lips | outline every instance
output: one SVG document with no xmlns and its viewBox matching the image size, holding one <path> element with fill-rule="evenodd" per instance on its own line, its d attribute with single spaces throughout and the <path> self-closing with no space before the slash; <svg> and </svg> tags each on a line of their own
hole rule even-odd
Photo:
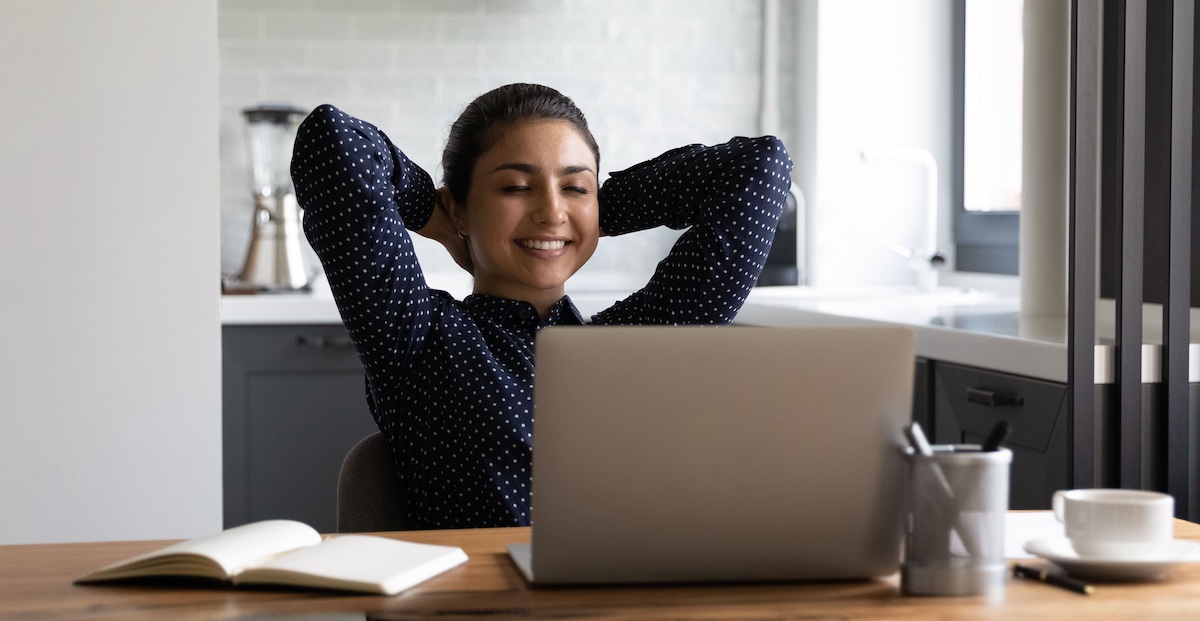
<svg viewBox="0 0 1200 621">
<path fill-rule="evenodd" d="M 516 241 L 520 245 L 530 249 L 547 251 L 552 250 L 558 250 L 564 248 L 567 242 L 564 240 L 545 240 L 524 239 Z"/>
</svg>

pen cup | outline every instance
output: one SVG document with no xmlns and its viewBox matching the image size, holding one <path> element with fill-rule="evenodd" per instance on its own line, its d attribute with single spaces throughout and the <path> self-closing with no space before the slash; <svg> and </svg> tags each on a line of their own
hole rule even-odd
<svg viewBox="0 0 1200 621">
<path fill-rule="evenodd" d="M 1004 532 L 1009 490 L 1009 471 L 1012 455 L 1009 449 L 983 452 L 975 445 L 938 445 L 933 447 L 933 455 L 924 456 L 908 450 L 910 469 L 905 551 L 901 574 L 901 587 L 904 594 L 951 596 L 989 594 L 1003 589 L 1007 579 Z"/>
</svg>

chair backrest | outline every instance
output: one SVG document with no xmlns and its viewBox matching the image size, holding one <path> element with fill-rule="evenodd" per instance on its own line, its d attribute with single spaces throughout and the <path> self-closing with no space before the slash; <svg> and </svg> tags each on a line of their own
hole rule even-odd
<svg viewBox="0 0 1200 621">
<path fill-rule="evenodd" d="M 364 438 L 349 451 L 339 473 L 337 497 L 337 530 L 342 533 L 391 531 L 411 529 L 406 520 L 401 487 L 387 442 L 379 431 Z"/>
</svg>

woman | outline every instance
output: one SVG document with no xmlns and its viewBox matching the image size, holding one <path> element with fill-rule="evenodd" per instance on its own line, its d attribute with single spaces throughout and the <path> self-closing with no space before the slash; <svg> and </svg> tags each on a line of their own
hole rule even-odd
<svg viewBox="0 0 1200 621">
<path fill-rule="evenodd" d="M 731 322 L 762 269 L 790 183 L 791 161 L 776 138 L 740 138 L 712 147 L 694 145 L 676 149 L 598 182 L 599 150 L 583 115 L 570 99 L 543 85 L 513 84 L 486 93 L 470 103 L 452 127 L 443 158 L 444 187 L 439 188 L 375 127 L 329 106 L 318 107 L 298 129 L 291 170 L 307 236 L 322 262 L 340 312 L 366 370 L 368 406 L 394 454 L 411 523 L 428 529 L 529 524 L 534 334 L 549 325 L 586 323 L 564 292 L 565 281 L 590 258 L 601 234 L 618 235 L 663 225 L 686 230 L 646 287 L 591 318 L 591 324 L 718 324 Z M 473 293 L 462 301 L 426 286 L 408 231 L 438 240 L 474 278 Z"/>
</svg>

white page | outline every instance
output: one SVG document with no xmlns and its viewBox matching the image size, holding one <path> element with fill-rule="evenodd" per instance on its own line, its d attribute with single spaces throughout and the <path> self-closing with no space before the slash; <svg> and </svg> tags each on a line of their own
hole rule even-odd
<svg viewBox="0 0 1200 621">
<path fill-rule="evenodd" d="M 358 589 L 370 585 L 375 592 L 394 594 L 466 561 L 467 557 L 461 548 L 409 542 L 374 536 L 358 535 L 339 535 L 328 539 L 318 546 L 300 549 L 280 556 L 246 571 L 241 577 L 243 582 L 262 582 Z"/>
<path fill-rule="evenodd" d="M 119 562 L 85 576 L 81 580 L 100 580 L 134 576 L 163 575 L 191 575 L 218 578 L 233 576 L 247 566 L 259 563 L 285 552 L 302 547 L 313 546 L 321 542 L 321 535 L 304 523 L 288 520 L 269 520 L 235 527 L 222 532 L 185 541 Z M 213 564 L 200 559 L 210 559 L 219 566 L 224 576 L 214 575 L 210 569 Z"/>
<path fill-rule="evenodd" d="M 306 524 L 289 520 L 268 520 L 235 527 L 222 532 L 185 541 L 148 554 L 140 558 L 151 558 L 179 554 L 196 554 L 214 559 L 228 575 L 234 575 L 247 566 L 296 548 L 315 545 L 321 542 L 320 534 Z"/>
</svg>

